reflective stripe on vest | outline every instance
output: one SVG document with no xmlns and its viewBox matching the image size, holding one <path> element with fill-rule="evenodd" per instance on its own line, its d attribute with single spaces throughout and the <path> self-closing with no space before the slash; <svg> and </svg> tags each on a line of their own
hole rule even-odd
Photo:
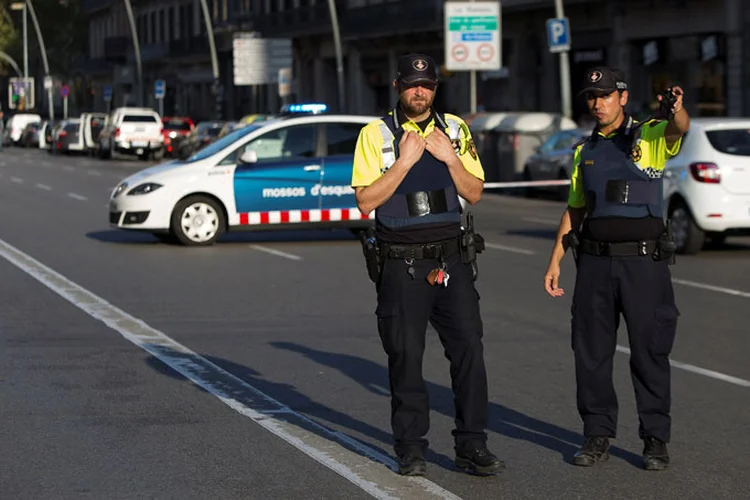
<svg viewBox="0 0 750 500">
<path fill-rule="evenodd" d="M 393 166 L 396 160 L 394 140 L 394 136 L 389 127 L 383 122 L 379 126 L 382 137 L 382 145 L 381 150 L 383 161 L 383 167 L 380 173 L 384 173 Z"/>
</svg>

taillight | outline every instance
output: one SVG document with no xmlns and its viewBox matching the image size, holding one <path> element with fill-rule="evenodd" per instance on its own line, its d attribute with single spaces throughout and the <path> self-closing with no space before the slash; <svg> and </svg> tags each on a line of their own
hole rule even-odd
<svg viewBox="0 0 750 500">
<path fill-rule="evenodd" d="M 720 183 L 721 177 L 718 165 L 711 163 L 696 162 L 689 165 L 690 171 L 694 179 L 699 182 L 716 184 Z"/>
<path fill-rule="evenodd" d="M 115 131 L 115 135 L 114 133 L 115 138 L 119 138 L 120 132 L 120 128 L 117 128 Z"/>
</svg>

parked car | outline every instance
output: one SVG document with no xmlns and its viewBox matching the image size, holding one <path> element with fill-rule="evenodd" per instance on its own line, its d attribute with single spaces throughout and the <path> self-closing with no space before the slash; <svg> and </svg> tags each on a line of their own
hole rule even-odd
<svg viewBox="0 0 750 500">
<path fill-rule="evenodd" d="M 176 156 L 177 149 L 181 141 L 193 131 L 195 125 L 192 119 L 184 117 L 162 117 L 164 145 L 165 149 L 164 155 L 168 157 Z"/>
<path fill-rule="evenodd" d="M 164 142 L 162 132 L 163 127 L 160 116 L 151 108 L 124 107 L 115 109 L 109 117 L 106 124 L 98 136 L 98 153 L 101 158 L 111 158 L 113 154 L 136 155 L 141 161 L 152 157 L 158 160 L 162 158 L 164 149 Z"/>
<path fill-rule="evenodd" d="M 21 112 L 14 115 L 7 121 L 5 129 L 9 131 L 8 136 L 12 144 L 16 145 L 20 145 L 21 141 L 21 137 L 24 130 L 29 123 L 41 123 L 41 119 L 40 115 L 32 113 L 25 113 Z"/>
<path fill-rule="evenodd" d="M 184 160 L 191 156 L 204 147 L 212 143 L 218 139 L 219 135 L 226 122 L 218 121 L 211 122 L 205 121 L 198 124 L 191 133 L 184 137 L 176 147 L 177 151 L 176 155 L 179 159 Z"/>
<path fill-rule="evenodd" d="M 561 130 L 554 134 L 537 148 L 536 152 L 527 159 L 523 174 L 524 181 L 566 180 L 570 179 L 571 175 L 574 151 L 573 146 L 591 134 L 591 132 L 579 129 Z M 569 185 L 562 186 L 538 187 L 530 187 L 526 189 L 527 196 L 534 196 L 538 190 L 550 190 L 555 191 L 561 200 L 567 200 L 569 191 Z"/>
<path fill-rule="evenodd" d="M 720 245 L 727 236 L 734 234 L 750 234 L 750 118 L 696 118 L 691 120 L 691 129 L 684 138 L 680 152 L 667 162 L 665 173 L 665 202 L 678 252 L 686 254 L 694 254 L 700 251 L 706 241 Z"/>
<path fill-rule="evenodd" d="M 20 140 L 18 142 L 20 146 L 27 148 L 37 148 L 39 145 L 39 135 L 41 126 L 41 122 L 29 122 L 24 128 L 21 134 Z"/>
<path fill-rule="evenodd" d="M 54 153 L 63 153 L 68 154 L 72 152 L 77 152 L 79 153 L 84 151 L 83 143 L 81 135 L 81 120 L 77 118 L 63 121 L 57 130 L 54 138 L 53 149 Z"/>
</svg>

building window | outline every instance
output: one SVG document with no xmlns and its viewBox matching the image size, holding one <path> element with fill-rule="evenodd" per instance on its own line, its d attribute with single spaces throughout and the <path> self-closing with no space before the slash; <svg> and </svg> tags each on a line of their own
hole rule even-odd
<svg viewBox="0 0 750 500">
<path fill-rule="evenodd" d="M 159 10 L 159 33 L 158 42 L 162 43 L 167 40 L 167 31 L 165 14 L 165 10 Z"/>
</svg>

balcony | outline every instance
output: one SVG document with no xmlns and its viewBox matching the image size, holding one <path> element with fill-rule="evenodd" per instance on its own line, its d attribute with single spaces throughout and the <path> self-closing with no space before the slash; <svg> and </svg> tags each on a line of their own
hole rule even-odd
<svg viewBox="0 0 750 500">
<path fill-rule="evenodd" d="M 129 37 L 123 36 L 111 36 L 109 37 L 105 37 L 104 42 L 104 56 L 106 60 L 116 62 L 124 62 L 127 58 L 128 54 L 131 50 L 131 41 Z"/>
<path fill-rule="evenodd" d="M 388 2 L 356 8 L 340 9 L 338 14 L 342 37 L 346 39 L 363 38 L 378 36 L 404 34 L 438 30 L 442 31 L 444 23 L 442 2 L 437 2 L 433 0 L 411 0 L 396 2 Z"/>
<path fill-rule="evenodd" d="M 209 55 L 210 51 L 208 40 L 204 34 L 199 36 L 187 37 L 170 41 L 167 48 L 167 55 L 170 57 L 186 57 L 200 55 Z"/>
</svg>

